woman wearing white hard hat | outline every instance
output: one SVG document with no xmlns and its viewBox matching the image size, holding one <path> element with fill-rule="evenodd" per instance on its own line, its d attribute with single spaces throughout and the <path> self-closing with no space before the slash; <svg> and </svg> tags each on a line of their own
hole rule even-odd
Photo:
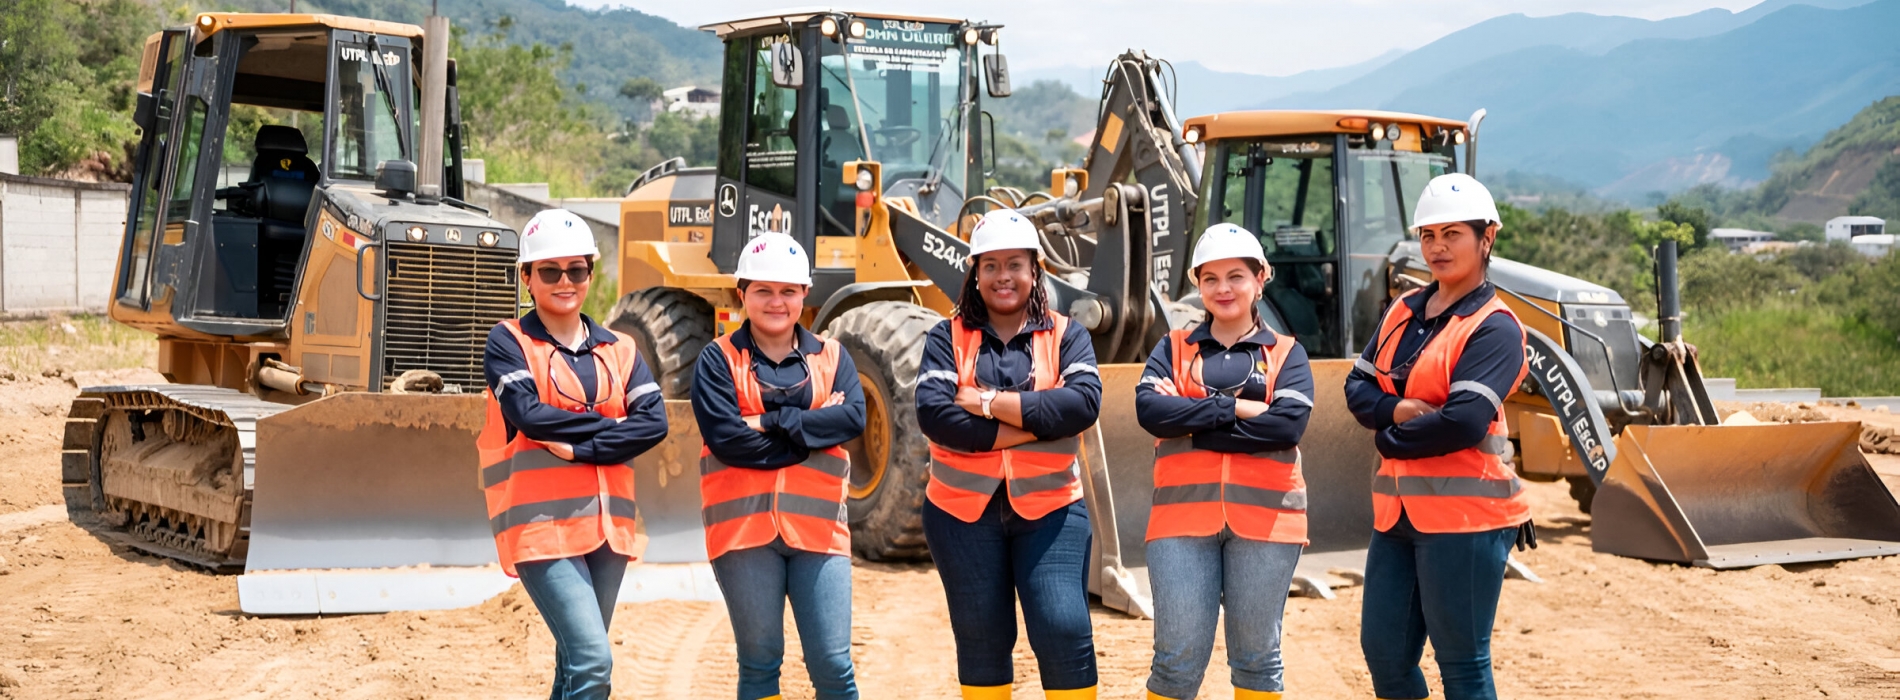
<svg viewBox="0 0 1900 700">
<path fill-rule="evenodd" d="M 777 698 L 784 647 L 784 607 L 789 599 L 801 640 L 806 670 L 819 700 L 858 698 L 851 656 L 851 558 L 846 503 L 850 461 L 841 446 L 865 429 L 864 400 L 856 366 L 836 341 L 816 336 L 798 323 L 811 282 L 811 261 L 798 241 L 783 233 L 765 233 L 751 240 L 742 251 L 735 273 L 746 320 L 739 328 L 707 345 L 697 363 L 690 398 L 705 445 L 701 457 L 702 514 L 709 557 L 726 603 L 737 646 L 739 700 Z"/>
<path fill-rule="evenodd" d="M 1360 423 L 1373 430 L 1381 461 L 1372 489 L 1375 521 L 1367 558 L 1361 640 L 1376 696 L 1383 698 L 1427 698 L 1430 691 L 1419 665 L 1426 640 L 1431 641 L 1447 700 L 1496 697 L 1490 659 L 1490 636 L 1511 547 L 1535 546 L 1526 494 L 1510 463 L 1512 452 L 1501 404 L 1526 376 L 1523 328 L 1485 277 L 1500 224 L 1497 208 L 1486 187 L 1465 174 L 1449 174 L 1432 179 L 1421 194 L 1411 224 L 1436 281 L 1395 301 L 1345 382 L 1349 407 Z"/>
<path fill-rule="evenodd" d="M 1137 419 L 1157 439 L 1153 503 L 1148 523 L 1146 552 L 1155 607 L 1154 655 L 1147 687 L 1150 699 L 1197 698 L 1224 608 L 1230 678 L 1238 700 L 1278 700 L 1284 688 L 1279 634 L 1288 590 L 1307 537 L 1304 484 L 1298 447 L 1313 406 L 1313 380 L 1305 351 L 1294 339 L 1266 327 L 1257 308 L 1272 272 L 1257 236 L 1236 225 L 1220 223 L 1204 231 L 1196 245 L 1190 270 L 1209 318 L 1196 329 L 1173 331 L 1153 349 L 1136 392 Z"/>
<path fill-rule="evenodd" d="M 1097 421 L 1102 388 L 1088 331 L 1049 309 L 1035 225 L 1016 211 L 1000 210 L 987 213 L 972 230 L 968 272 L 953 316 L 928 333 L 916 391 L 917 419 L 930 444 L 931 467 L 923 516 L 925 535 L 945 590 L 955 641 L 962 698 L 1007 700 L 1013 680 L 1017 605 L 1019 601 L 1046 698 L 1096 698 L 1097 676 L 1086 585 L 1091 533 L 1078 470 L 1079 435 Z"/>
<path fill-rule="evenodd" d="M 500 563 L 507 574 L 517 576 L 556 638 L 556 667 L 551 698 L 609 698 L 612 660 L 608 631 L 624 571 L 636 553 L 633 458 L 661 442 L 669 431 L 658 385 L 628 336 L 602 327 L 581 312 L 598 253 L 588 224 L 569 211 L 548 210 L 534 216 L 520 235 L 520 275 L 535 304 L 532 312 L 499 324 L 490 332 L 485 353 L 487 420 L 478 442 L 482 481 Z"/>
</svg>

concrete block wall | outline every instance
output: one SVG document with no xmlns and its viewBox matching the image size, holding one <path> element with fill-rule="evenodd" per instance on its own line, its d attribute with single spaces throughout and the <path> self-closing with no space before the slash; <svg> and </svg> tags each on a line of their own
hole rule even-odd
<svg viewBox="0 0 1900 700">
<path fill-rule="evenodd" d="M 104 312 L 108 300 L 119 246 L 122 239 L 129 185 L 113 183 L 88 183 L 0 174 L 0 314 L 11 316 L 41 315 L 53 312 Z"/>
<path fill-rule="evenodd" d="M 522 186 L 498 185 L 476 182 L 466 182 L 466 193 L 470 203 L 489 209 L 491 217 L 520 231 L 535 214 L 547 209 L 561 207 L 562 203 L 524 195 Z M 588 210 L 576 210 L 577 214 L 588 223 L 602 254 L 598 267 L 597 276 L 617 279 L 619 257 L 618 253 L 619 231 L 616 205 L 614 217 L 603 219 L 592 216 Z M 545 185 L 539 185 L 541 191 L 545 192 Z"/>
</svg>

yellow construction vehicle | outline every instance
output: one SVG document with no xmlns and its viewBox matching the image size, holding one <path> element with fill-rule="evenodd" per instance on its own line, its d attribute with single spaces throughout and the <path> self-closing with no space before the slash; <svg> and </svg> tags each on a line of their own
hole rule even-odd
<svg viewBox="0 0 1900 700">
<path fill-rule="evenodd" d="M 866 558 L 916 558 L 925 554 L 918 520 L 928 464 L 926 442 L 915 426 L 913 399 L 923 334 L 952 310 L 946 291 L 961 284 L 966 247 L 959 234 L 975 207 L 1008 206 L 1029 215 L 1044 233 L 1043 260 L 1054 305 L 1091 330 L 1105 386 L 1101 426 L 1084 440 L 1089 503 L 1098 536 L 1090 587 L 1114 608 L 1139 609 L 1146 584 L 1141 555 L 1151 489 L 1152 441 L 1133 419 L 1133 390 L 1147 352 L 1168 328 L 1196 322 L 1200 312 L 1183 267 L 1194 232 L 1221 221 L 1259 233 L 1276 269 L 1262 316 L 1309 348 L 1321 397 L 1304 442 L 1312 543 L 1295 580 L 1318 595 L 1357 578 L 1371 521 L 1370 481 L 1378 460 L 1371 435 L 1347 413 L 1341 388 L 1358 351 L 1395 295 L 1429 280 L 1405 221 L 1428 178 L 1475 162 L 1478 113 L 1470 122 L 1370 111 L 1238 112 L 1175 120 L 1157 60 L 1135 51 L 1118 58 L 1106 76 L 1094 147 L 1083 167 L 1052 172 L 1049 192 L 981 188 L 986 156 L 981 98 L 1008 95 L 1007 63 L 992 50 L 997 26 L 934 18 L 810 11 L 709 25 L 727 46 L 718 166 L 708 169 L 665 163 L 636 180 L 622 206 L 622 295 L 609 323 L 636 338 L 671 398 L 684 398 L 701 347 L 743 321 L 732 273 L 743 242 L 762 231 L 789 232 L 813 250 L 817 267 L 804 321 L 850 350 L 866 390 L 868 427 L 852 452 L 851 509 L 854 550 Z M 1533 367 L 1540 377 L 1510 399 L 1510 422 L 1524 444 L 1527 476 L 1576 479 L 1581 499 L 1603 478 L 1614 429 L 1714 422 L 1686 345 L 1641 341 L 1623 302 L 1612 289 L 1499 259 L 1492 276 L 1532 333 Z M 1825 469 L 1790 455 L 1764 455 L 1785 471 L 1851 484 L 1870 472 L 1845 455 Z M 1895 541 L 1886 523 L 1900 523 L 1890 500 L 1839 522 L 1869 514 L 1882 525 L 1833 536 Z M 1777 560 L 1836 558 L 1888 546 L 1863 543 L 1815 555 L 1796 542 Z M 1614 526 L 1598 528 L 1599 549 L 1621 549 Z M 1663 516 L 1646 512 L 1617 517 L 1638 528 Z M 1669 427 L 1644 427 L 1649 441 L 1668 441 Z M 1680 462 L 1664 469 L 1705 470 L 1728 466 Z M 1790 439 L 1812 446 L 1823 436 L 1810 431 Z M 1673 559 L 1709 563 L 1689 552 Z"/>
<path fill-rule="evenodd" d="M 423 27 L 328 15 L 209 13 L 146 40 L 135 121 L 142 130 L 110 309 L 112 319 L 158 335 L 158 367 L 171 385 L 85 387 L 73 405 L 65 437 L 63 481 L 70 514 L 108 539 L 221 572 L 239 570 L 240 605 L 246 612 L 352 612 L 471 604 L 507 584 L 490 569 L 495 556 L 475 472 L 474 438 L 482 423 L 483 349 L 489 329 L 517 313 L 516 232 L 461 200 L 461 132 L 446 18 L 434 17 Z M 332 569 L 383 569 L 383 574 L 324 575 Z"/>
</svg>

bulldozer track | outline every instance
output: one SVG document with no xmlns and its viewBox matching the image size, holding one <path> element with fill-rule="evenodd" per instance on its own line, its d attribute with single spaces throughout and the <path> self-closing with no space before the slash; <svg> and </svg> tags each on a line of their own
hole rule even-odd
<svg viewBox="0 0 1900 700">
<path fill-rule="evenodd" d="M 220 573 L 232 573 L 242 569 L 248 549 L 250 505 L 255 459 L 256 421 L 291 407 L 264 401 L 252 395 L 218 387 L 182 385 L 88 387 L 82 391 L 69 412 L 62 458 L 69 514 L 76 522 L 91 519 L 95 534 L 108 541 Z M 137 417 L 135 430 L 148 431 L 154 424 L 173 443 L 204 446 L 231 432 L 236 442 L 237 460 L 230 475 L 239 491 L 235 519 L 194 513 L 167 503 L 105 493 L 101 470 L 107 424 L 116 415 Z"/>
</svg>

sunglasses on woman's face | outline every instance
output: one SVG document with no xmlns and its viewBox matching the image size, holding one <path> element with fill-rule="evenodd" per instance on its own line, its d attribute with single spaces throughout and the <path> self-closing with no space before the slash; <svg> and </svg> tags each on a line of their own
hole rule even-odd
<svg viewBox="0 0 1900 700">
<path fill-rule="evenodd" d="M 590 279 L 592 271 L 591 266 L 575 266 L 566 268 L 550 267 L 537 268 L 534 270 L 543 284 L 557 284 L 564 275 L 571 283 L 578 284 L 586 282 Z"/>
</svg>

